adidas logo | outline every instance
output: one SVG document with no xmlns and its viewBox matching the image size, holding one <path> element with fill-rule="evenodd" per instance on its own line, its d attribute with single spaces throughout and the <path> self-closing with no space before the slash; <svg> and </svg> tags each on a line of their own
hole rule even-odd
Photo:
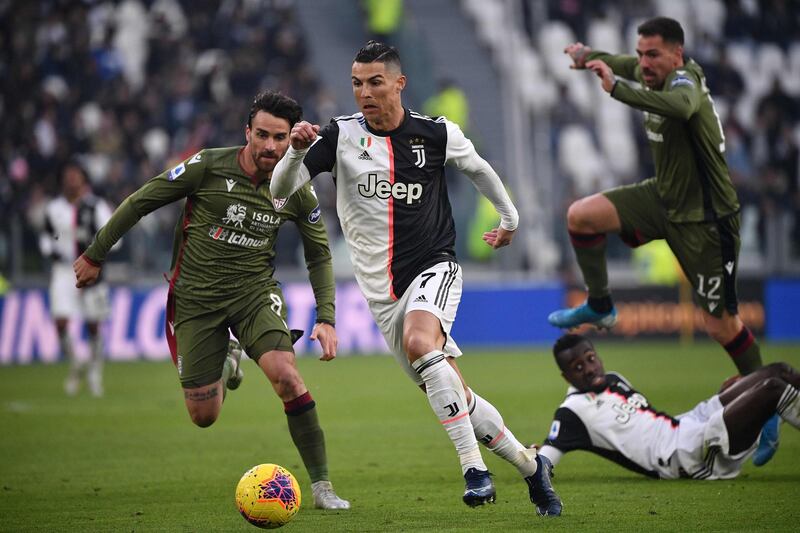
<svg viewBox="0 0 800 533">
<path fill-rule="evenodd" d="M 372 160 L 371 156 L 369 154 L 365 149 L 358 157 L 359 160 Z"/>
<path fill-rule="evenodd" d="M 422 302 L 426 303 L 428 302 L 425 296 L 426 295 L 420 295 L 413 301 L 416 302 Z"/>
</svg>

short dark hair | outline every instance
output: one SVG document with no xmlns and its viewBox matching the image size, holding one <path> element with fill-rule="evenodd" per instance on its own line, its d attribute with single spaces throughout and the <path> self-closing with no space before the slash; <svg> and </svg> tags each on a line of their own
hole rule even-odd
<svg viewBox="0 0 800 533">
<path fill-rule="evenodd" d="M 62 164 L 59 170 L 59 182 L 62 182 L 64 176 L 69 168 L 74 168 L 78 170 L 82 175 L 84 182 L 90 183 L 90 176 L 87 169 L 81 161 L 81 160 L 76 157 L 71 157 Z"/>
<path fill-rule="evenodd" d="M 638 26 L 637 30 L 639 34 L 648 37 L 657 35 L 662 36 L 663 42 L 684 45 L 684 32 L 679 22 L 671 18 L 665 17 L 657 17 L 648 20 Z"/>
<path fill-rule="evenodd" d="M 562 368 L 559 358 L 559 354 L 574 347 L 584 341 L 591 342 L 587 337 L 577 334 L 566 334 L 557 339 L 553 346 L 553 354 L 557 364 L 558 364 L 559 368 Z"/>
<path fill-rule="evenodd" d="M 402 71 L 400 57 L 397 49 L 384 43 L 372 40 L 370 40 L 358 51 L 353 62 L 366 63 L 378 62 L 395 66 Z"/>
<path fill-rule="evenodd" d="M 277 92 L 266 90 L 256 95 L 251 106 L 248 121 L 248 126 L 252 128 L 252 118 L 260 111 L 264 111 L 269 113 L 276 117 L 286 119 L 289 123 L 291 129 L 302 117 L 302 107 L 293 99 Z"/>
</svg>

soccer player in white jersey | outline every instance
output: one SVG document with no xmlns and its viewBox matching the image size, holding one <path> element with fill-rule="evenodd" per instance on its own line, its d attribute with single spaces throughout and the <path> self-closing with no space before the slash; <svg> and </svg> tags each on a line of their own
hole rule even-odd
<svg viewBox="0 0 800 533">
<path fill-rule="evenodd" d="M 591 342 L 581 335 L 567 334 L 555 342 L 553 352 L 563 377 L 570 385 L 566 398 L 557 410 L 548 436 L 539 452 L 556 465 L 564 454 L 574 450 L 586 450 L 597 454 L 635 472 L 661 479 L 687 478 L 708 480 L 733 478 L 738 475 L 744 462 L 755 451 L 763 423 L 776 413 L 789 424 L 800 430 L 800 374 L 787 363 L 775 363 L 759 368 L 683 414 L 674 417 L 654 409 L 645 396 L 639 392 L 622 376 L 613 372 L 606 373 L 601 360 Z"/>
<path fill-rule="evenodd" d="M 406 82 L 397 50 L 372 40 L 358 52 L 352 65 L 351 83 L 359 114 L 336 118 L 323 128 L 300 121 L 291 132 L 291 148 L 274 171 L 270 190 L 275 198 L 286 198 L 319 173 L 332 171 L 337 190 L 337 211 L 358 282 L 377 323 L 394 354 L 411 379 L 425 391 L 432 408 L 456 448 L 466 482 L 463 500 L 467 505 L 476 506 L 495 501 L 495 489 L 479 450 L 478 441 L 514 465 L 526 480 L 530 497 L 540 515 L 560 515 L 562 505 L 550 482 L 550 464 L 525 448 L 505 425 L 498 410 L 466 385 L 454 360 L 462 354 L 450 333 L 460 300 L 463 277 L 454 253 L 455 233 L 444 173 L 446 163 L 463 172 L 495 207 L 501 218 L 500 226 L 484 234 L 483 239 L 494 248 L 510 245 L 519 217 L 497 173 L 479 155 L 457 125 L 443 117 L 429 118 L 403 107 L 401 94 Z"/>
<path fill-rule="evenodd" d="M 86 172 L 78 162 L 70 161 L 61 172 L 62 194 L 47 204 L 45 215 L 45 230 L 40 236 L 40 249 L 43 255 L 52 261 L 51 277 L 49 291 L 51 314 L 55 320 L 62 354 L 69 362 L 69 372 L 64 385 L 66 393 L 71 396 L 77 394 L 84 378 L 92 395 L 98 397 L 103 395 L 102 371 L 104 355 L 100 325 L 109 315 L 109 286 L 102 282 L 81 291 L 76 288 L 72 264 L 88 246 L 97 230 L 107 222 L 111 215 L 111 209 L 105 201 L 93 194 L 87 180 Z M 77 359 L 68 328 L 70 318 L 84 318 L 88 332 L 91 357 L 87 364 Z"/>
</svg>

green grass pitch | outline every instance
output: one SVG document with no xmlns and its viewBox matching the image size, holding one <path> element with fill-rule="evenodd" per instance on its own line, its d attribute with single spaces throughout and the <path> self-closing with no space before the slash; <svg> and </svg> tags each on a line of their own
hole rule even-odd
<svg viewBox="0 0 800 533">
<path fill-rule="evenodd" d="M 316 401 L 327 439 L 331 476 L 338 492 L 353 503 L 349 512 L 325 512 L 312 509 L 309 481 L 290 439 L 281 405 L 255 364 L 247 362 L 243 387 L 229 394 L 220 419 L 208 430 L 190 424 L 174 370 L 169 363 L 110 363 L 106 369 L 106 397 L 98 401 L 83 393 L 77 398 L 64 397 L 61 386 L 66 366 L 0 367 L 0 531 L 255 531 L 234 509 L 234 488 L 240 476 L 255 463 L 274 462 L 285 466 L 296 474 L 304 491 L 301 512 L 283 531 L 518 531 L 538 529 L 573 531 L 797 531 L 800 517 L 800 433 L 783 423 L 780 449 L 772 462 L 760 469 L 748 464 L 737 480 L 712 482 L 647 480 L 584 452 L 569 454 L 556 469 L 555 485 L 564 502 L 564 515 L 558 519 L 540 519 L 529 502 L 525 485 L 513 468 L 484 450 L 484 456 L 495 477 L 499 498 L 495 505 L 470 510 L 461 501 L 463 483 L 454 450 L 428 407 L 426 397 L 412 385 L 390 357 L 342 357 L 329 364 L 305 357 L 298 364 Z M 735 372 L 722 349 L 705 341 L 685 348 L 676 343 L 596 342 L 607 369 L 622 372 L 658 408 L 677 415 L 715 392 L 722 380 Z M 509 426 L 524 443 L 541 442 L 566 388 L 547 350 L 531 351 L 473 351 L 458 363 L 471 386 L 499 408 Z M 795 345 L 764 346 L 765 361 L 785 360 L 800 368 L 800 349 Z"/>
</svg>

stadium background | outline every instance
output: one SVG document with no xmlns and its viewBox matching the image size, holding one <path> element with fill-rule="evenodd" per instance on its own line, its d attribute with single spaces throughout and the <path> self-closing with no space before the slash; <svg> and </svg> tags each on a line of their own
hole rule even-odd
<svg viewBox="0 0 800 533">
<path fill-rule="evenodd" d="M 251 96 L 263 88 L 279 89 L 302 103 L 308 120 L 321 123 L 354 110 L 348 76 L 353 54 L 371 36 L 398 45 L 410 83 L 403 96 L 408 107 L 457 119 L 504 179 L 521 213 L 521 225 L 512 247 L 487 255 L 478 236 L 494 219 L 463 175 L 448 176 L 459 236 L 457 253 L 465 268 L 465 294 L 454 334 L 464 346 L 545 345 L 559 334 L 543 320 L 550 310 L 580 298 L 580 280 L 565 229 L 565 212 L 570 200 L 607 187 L 636 181 L 652 174 L 652 164 L 638 113 L 608 98 L 589 74 L 570 71 L 562 47 L 578 39 L 599 49 L 632 53 L 637 23 L 657 13 L 678 18 L 687 32 L 687 53 L 703 66 L 725 130 L 728 162 L 742 202 L 741 301 L 744 320 L 767 341 L 800 341 L 800 325 L 792 311 L 800 307 L 800 172 L 800 4 L 791 1 L 719 0 L 581 1 L 573 0 L 415 0 L 395 1 L 293 0 L 157 1 L 0 2 L 0 210 L 4 214 L 0 232 L 0 365 L 60 360 L 55 330 L 47 312 L 47 263 L 37 249 L 45 202 L 58 193 L 57 170 L 69 157 L 78 156 L 89 170 L 95 191 L 117 204 L 150 177 L 204 147 L 240 144 Z M 166 359 L 163 334 L 164 270 L 168 269 L 173 226 L 178 212 L 177 204 L 144 218 L 110 259 L 106 272 L 113 286 L 112 318 L 106 328 L 110 359 Z M 701 322 L 690 304 L 668 251 L 655 243 L 633 253 L 614 238 L 610 246 L 611 280 L 622 314 L 616 337 L 704 337 Z M 331 236 L 338 282 L 338 328 L 343 352 L 375 353 L 386 349 L 353 282 L 335 214 L 331 179 L 315 179 Z M 313 309 L 296 232 L 287 226 L 279 238 L 278 277 L 285 282 L 292 326 L 311 330 Z M 315 349 L 305 340 L 300 353 Z"/>
</svg>

